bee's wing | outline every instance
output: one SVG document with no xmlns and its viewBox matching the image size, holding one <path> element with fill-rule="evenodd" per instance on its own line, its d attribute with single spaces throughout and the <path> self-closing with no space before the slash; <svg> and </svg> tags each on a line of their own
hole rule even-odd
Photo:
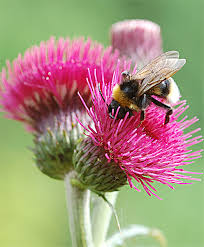
<svg viewBox="0 0 204 247">
<path fill-rule="evenodd" d="M 158 84 L 162 81 L 169 78 L 170 77 L 176 73 L 185 64 L 186 60 L 184 59 L 179 59 L 179 53 L 176 51 L 170 51 L 160 55 L 160 56 L 156 58 L 148 64 L 146 66 L 133 76 L 133 79 L 139 80 L 143 80 L 138 91 L 138 96 L 142 95 L 143 94 L 151 88 Z"/>
</svg>

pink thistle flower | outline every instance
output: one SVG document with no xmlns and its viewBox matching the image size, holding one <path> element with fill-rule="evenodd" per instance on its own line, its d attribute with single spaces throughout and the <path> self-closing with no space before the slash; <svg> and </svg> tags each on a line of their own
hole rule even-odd
<svg viewBox="0 0 204 247">
<path fill-rule="evenodd" d="M 192 135 L 199 131 L 199 128 L 184 134 L 185 129 L 199 120 L 195 117 L 189 121 L 186 116 L 181 117 L 188 107 L 185 101 L 181 101 L 177 104 L 168 124 L 164 126 L 165 111 L 162 109 L 153 105 L 149 106 L 146 112 L 145 120 L 140 125 L 140 112 L 135 112 L 134 116 L 129 118 L 127 113 L 124 119 L 117 120 L 110 118 L 106 103 L 109 104 L 112 99 L 112 91 L 114 86 L 121 80 L 120 76 L 121 74 L 118 67 L 111 81 L 107 83 L 104 78 L 100 84 L 101 90 L 106 102 L 104 102 L 97 87 L 94 86 L 98 83 L 97 75 L 93 78 L 90 72 L 88 83 L 92 98 L 93 105 L 89 108 L 81 96 L 83 103 L 92 121 L 92 125 L 86 126 L 82 125 L 86 131 L 88 146 L 85 145 L 86 152 L 83 157 L 88 157 L 89 163 L 91 159 L 94 160 L 94 155 L 96 158 L 97 153 L 94 149 L 98 148 L 98 154 L 107 168 L 108 165 L 110 170 L 112 163 L 117 164 L 118 168 L 124 172 L 131 188 L 133 187 L 138 191 L 137 185 L 134 185 L 133 180 L 143 186 L 148 195 L 154 195 L 159 198 L 155 193 L 156 191 L 154 184 L 156 182 L 164 184 L 173 189 L 172 184 L 188 184 L 182 179 L 193 180 L 200 180 L 185 174 L 198 174 L 193 172 L 185 171 L 183 166 L 193 163 L 193 161 L 201 156 L 201 150 L 195 151 L 189 150 L 188 148 L 202 141 L 201 136 L 192 137 Z M 114 183 L 113 179 L 109 182 L 110 186 Z"/>
<path fill-rule="evenodd" d="M 51 177 L 61 179 L 72 169 L 72 154 L 77 141 L 83 132 L 81 127 L 76 120 L 76 115 L 83 122 L 87 122 L 87 117 L 77 93 L 79 91 L 87 102 L 91 100 L 86 80 L 88 73 L 87 68 L 97 68 L 97 76 L 101 79 L 101 60 L 104 67 L 106 80 L 110 80 L 118 58 L 118 52 L 112 53 L 111 47 L 106 49 L 101 45 L 90 40 L 84 41 L 83 38 L 74 40 L 60 38 L 57 42 L 53 37 L 46 42 L 41 42 L 40 46 L 35 46 L 25 52 L 24 56 L 20 55 L 11 63 L 7 60 L 7 68 L 2 70 L 1 77 L 0 102 L 2 106 L 2 111 L 7 112 L 7 117 L 23 122 L 26 126 L 34 135 L 35 148 L 33 149 L 37 165 L 42 171 Z"/>
<path fill-rule="evenodd" d="M 127 20 L 118 22 L 112 25 L 110 32 L 111 32 L 111 42 L 114 49 L 118 49 L 120 51 L 120 55 L 124 55 L 130 58 L 133 62 L 137 63 L 138 67 L 141 68 L 153 59 L 162 53 L 162 41 L 160 29 L 159 25 L 148 20 L 134 19 L 136 20 Z"/>
<path fill-rule="evenodd" d="M 36 132 L 41 132 L 44 124 L 45 119 L 50 119 L 50 115 L 56 115 L 56 112 L 62 111 L 70 113 L 78 110 L 82 111 L 81 103 L 77 95 L 78 90 L 87 102 L 90 98 L 86 82 L 87 72 L 87 68 L 97 68 L 98 77 L 101 77 L 100 67 L 102 59 L 105 72 L 105 75 L 108 80 L 112 77 L 113 70 L 118 58 L 118 52 L 112 53 L 111 48 L 104 49 L 103 46 L 90 40 L 84 41 L 83 38 L 70 41 L 72 40 L 60 38 L 57 42 L 53 37 L 46 42 L 41 42 L 40 46 L 35 46 L 25 52 L 24 58 L 20 53 L 17 59 L 14 60 L 12 64 L 7 60 L 7 69 L 3 68 L 1 75 L 2 87 L 0 91 L 1 102 L 4 112 L 7 112 L 7 117 L 26 123 L 27 127 Z"/>
</svg>

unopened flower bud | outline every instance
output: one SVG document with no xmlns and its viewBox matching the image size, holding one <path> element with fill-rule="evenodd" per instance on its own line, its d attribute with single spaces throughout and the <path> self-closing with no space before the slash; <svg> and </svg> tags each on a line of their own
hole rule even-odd
<svg viewBox="0 0 204 247">
<path fill-rule="evenodd" d="M 106 160 L 104 149 L 98 146 L 95 146 L 91 138 L 87 137 L 87 138 L 78 144 L 73 156 L 73 161 L 74 167 L 78 174 L 78 178 L 83 185 L 87 186 L 91 190 L 96 192 L 109 192 L 118 190 L 119 188 L 127 183 L 127 178 L 125 172 L 120 168 L 118 164 L 113 161 L 108 162 L 107 158 Z"/>
<path fill-rule="evenodd" d="M 157 24 L 147 20 L 134 19 L 136 20 L 127 20 L 116 23 L 112 25 L 111 32 L 111 39 L 112 45 L 114 49 L 118 49 L 120 51 L 120 55 L 124 55 L 132 59 L 133 63 L 137 63 L 138 68 L 140 68 L 162 53 L 162 42 L 160 30 L 160 26 Z"/>
<path fill-rule="evenodd" d="M 34 140 L 35 146 L 33 150 L 34 151 L 36 164 L 41 171 L 47 175 L 53 178 L 58 179 L 64 179 L 65 175 L 71 170 L 73 169 L 72 160 L 73 151 L 78 139 L 80 138 L 82 132 L 81 127 L 71 116 L 75 114 L 73 112 L 68 114 L 67 116 L 61 112 L 61 116 L 49 119 L 53 121 L 51 121 L 44 126 L 48 126 L 40 135 L 36 135 Z"/>
</svg>

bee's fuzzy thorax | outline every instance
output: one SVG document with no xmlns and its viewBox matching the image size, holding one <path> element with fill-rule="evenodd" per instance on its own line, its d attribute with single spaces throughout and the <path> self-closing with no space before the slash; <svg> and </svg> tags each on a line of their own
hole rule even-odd
<svg viewBox="0 0 204 247">
<path fill-rule="evenodd" d="M 117 101 L 122 107 L 130 107 L 131 103 L 129 99 L 125 96 L 124 92 L 122 92 L 122 91 L 119 84 L 116 84 L 113 89 L 113 93 L 112 95 L 113 99 Z"/>
</svg>

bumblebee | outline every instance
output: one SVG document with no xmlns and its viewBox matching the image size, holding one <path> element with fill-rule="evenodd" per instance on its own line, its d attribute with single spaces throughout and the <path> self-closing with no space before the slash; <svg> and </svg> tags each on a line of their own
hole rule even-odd
<svg viewBox="0 0 204 247">
<path fill-rule="evenodd" d="M 178 87 L 175 82 L 171 77 L 178 71 L 182 68 L 186 61 L 185 59 L 179 59 L 179 53 L 176 51 L 169 51 L 162 54 L 154 59 L 148 64 L 135 74 L 131 75 L 127 70 L 122 73 L 122 80 L 120 84 L 116 84 L 113 89 L 112 98 L 111 104 L 107 105 L 109 116 L 114 119 L 117 111 L 116 119 L 123 119 L 127 113 L 129 113 L 129 117 L 132 116 L 134 111 L 140 111 L 140 121 L 142 122 L 145 118 L 145 109 L 149 106 L 151 102 L 157 106 L 166 109 L 165 124 L 169 123 L 169 118 L 173 111 L 171 104 L 175 103 L 179 100 L 180 94 Z M 157 96 L 157 97 L 165 99 L 164 103 L 151 96 Z M 105 100 L 100 90 L 100 94 L 105 102 Z M 118 111 L 116 110 L 120 107 Z"/>
</svg>

